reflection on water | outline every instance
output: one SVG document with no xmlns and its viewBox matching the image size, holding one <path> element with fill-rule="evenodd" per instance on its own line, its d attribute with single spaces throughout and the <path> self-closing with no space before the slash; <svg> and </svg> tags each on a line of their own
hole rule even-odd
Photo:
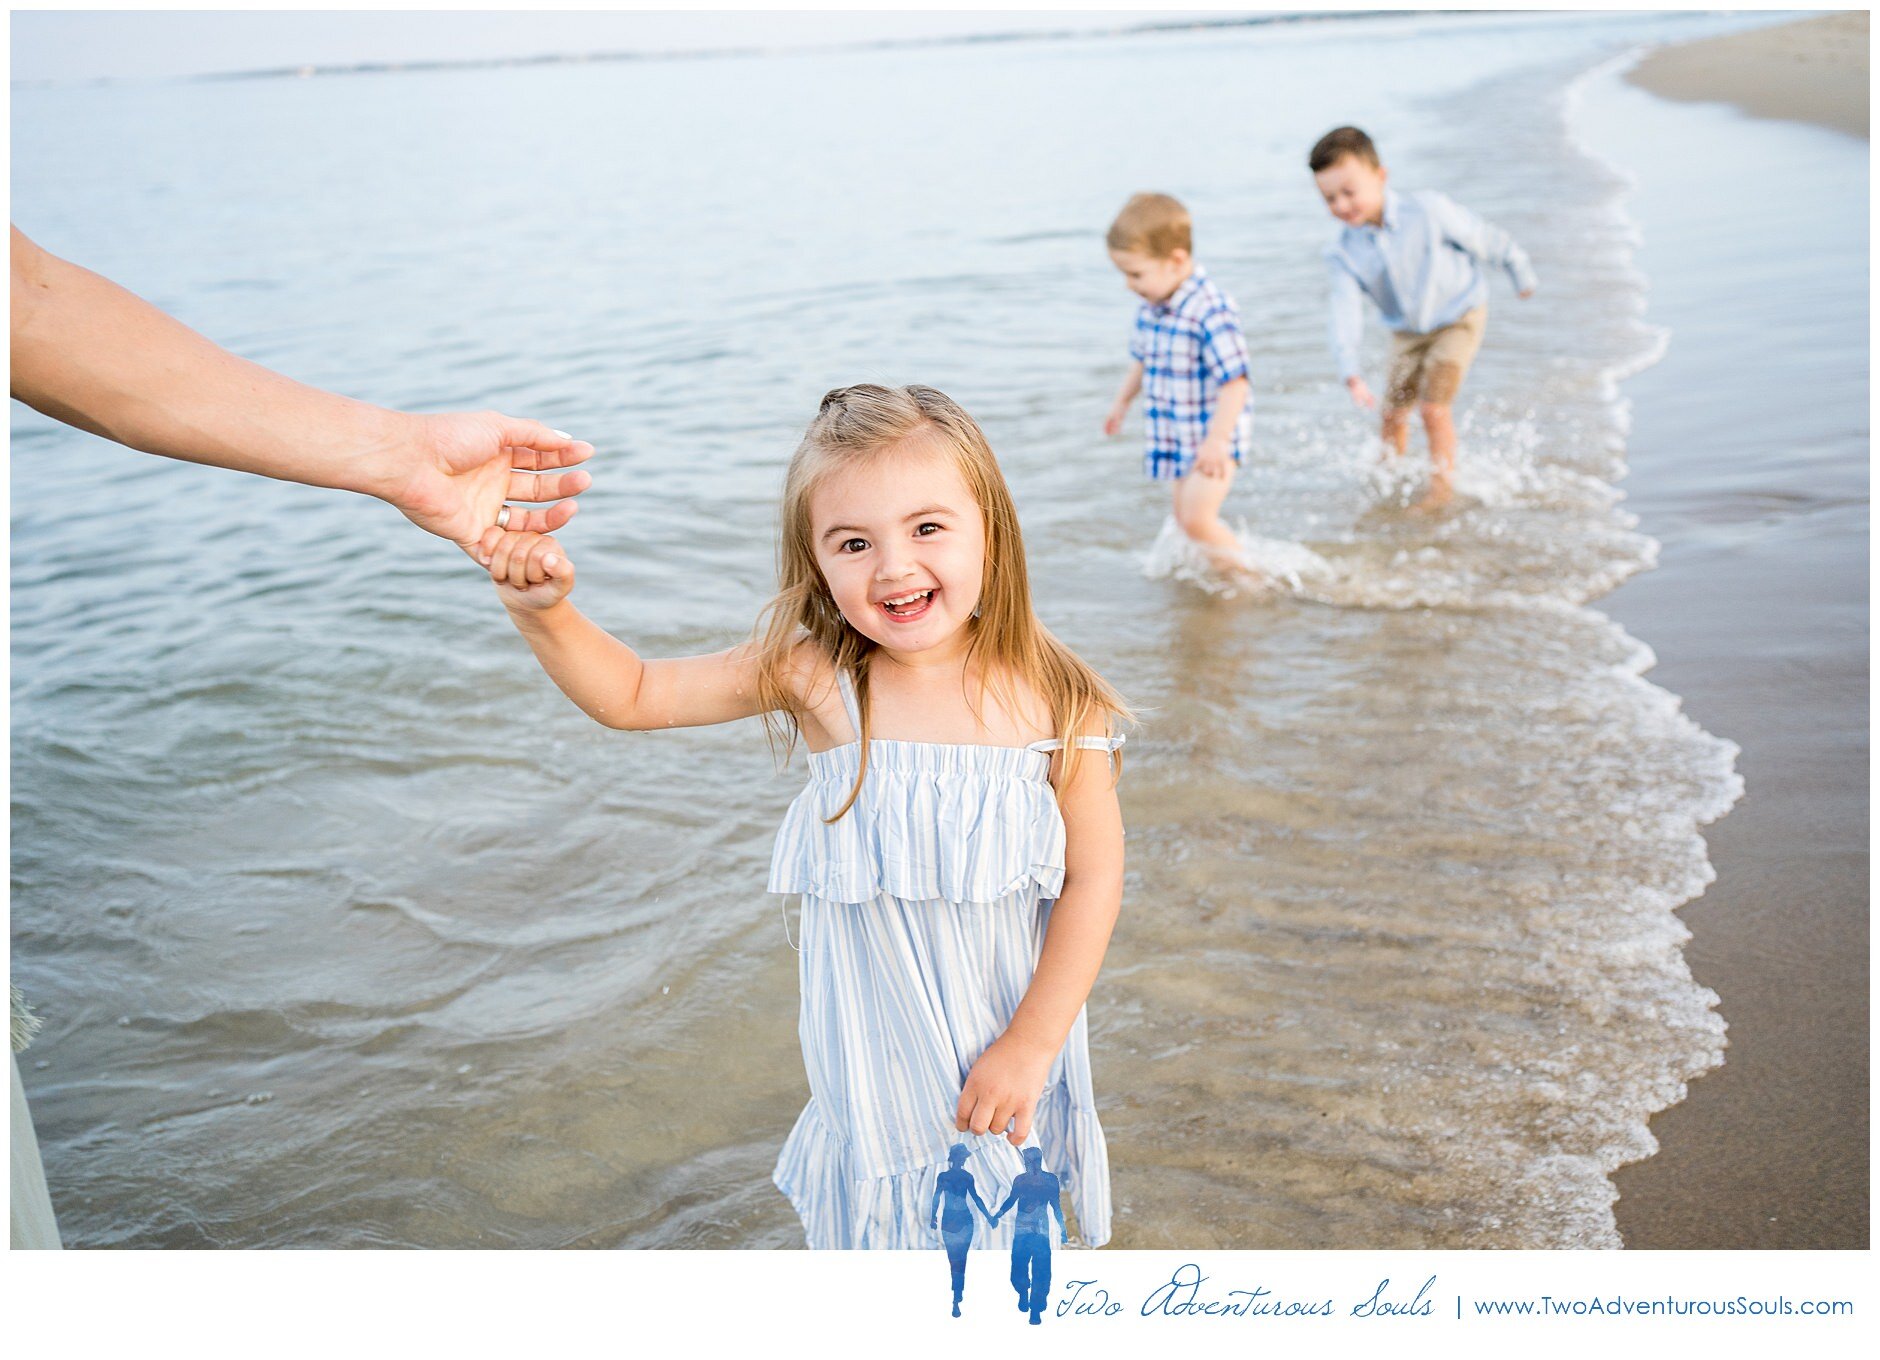
<svg viewBox="0 0 1880 1360">
<path fill-rule="evenodd" d="M 1690 19 L 1384 20 L 1294 30 L 587 69 L 16 92 L 15 187 L 23 226 L 264 362 L 371 399 L 427 409 L 496 403 L 580 432 L 604 451 L 570 541 L 586 612 L 654 655 L 735 641 L 765 595 L 781 463 L 825 387 L 858 379 L 939 384 L 982 417 L 1023 509 L 1040 612 L 1145 710 L 1123 789 L 1131 839 L 1126 911 L 1091 1006 L 1097 1089 L 1113 1157 L 1120 1246 L 1611 1245 L 1609 1169 L 1650 1149 L 1644 1119 L 1720 1056 L 1722 1023 L 1683 965 L 1675 907 L 1708 879 L 1698 826 L 1735 798 L 1732 754 L 1641 677 L 1650 655 L 1587 605 L 1654 553 L 1618 502 L 1624 426 L 1613 377 L 1650 356 L 1615 177 L 1569 147 L 1555 91 L 1603 53 Z M 791 1246 L 802 1239 L 767 1173 L 803 1098 L 792 957 L 763 879 L 772 833 L 801 773 L 773 771 L 756 726 L 629 736 L 591 726 L 541 677 L 473 568 L 377 505 L 121 454 L 16 410 L 14 449 L 14 970 L 49 1022 L 25 1066 L 57 1208 L 73 1245 Z M 1400 183 L 1438 185 L 1516 233 L 1543 273 L 1534 303 L 1498 296 L 1463 411 L 1462 495 L 1449 514 L 1416 522 L 1329 378 L 1317 244 L 1330 229 L 1298 161 L 1315 136 L 1343 120 L 1379 127 Z M 1122 362 L 1130 308 L 1098 232 L 1128 192 L 1154 184 L 1190 199 L 1208 267 L 1240 298 L 1255 356 L 1257 447 L 1228 511 L 1322 566 L 1278 602 L 1215 598 L 1141 569 L 1166 505 L 1139 477 L 1136 444 L 1095 433 Z M 1113 96 L 1179 83 L 1232 145 L 1175 145 Z M 49 513 L 38 491 L 57 468 L 77 512 Z M 1475 154 L 1485 120 L 1507 154 Z"/>
</svg>

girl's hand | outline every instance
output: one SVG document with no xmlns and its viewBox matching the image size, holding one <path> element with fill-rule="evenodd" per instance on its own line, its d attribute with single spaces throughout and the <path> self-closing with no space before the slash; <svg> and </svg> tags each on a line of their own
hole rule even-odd
<svg viewBox="0 0 1880 1360">
<path fill-rule="evenodd" d="M 474 555 L 488 569 L 506 609 L 546 610 L 564 599 L 571 591 L 575 577 L 574 568 L 559 543 L 550 536 L 535 532 L 490 528 L 477 543 Z"/>
<path fill-rule="evenodd" d="M 981 1134 L 991 1131 L 1003 1134 L 1014 1147 L 1022 1146 L 1029 1135 L 1035 1110 L 1047 1078 L 1053 1054 L 1041 1051 L 1008 1033 L 988 1047 L 970 1071 L 956 1109 L 956 1130 Z"/>
<path fill-rule="evenodd" d="M 1127 406 L 1119 404 L 1113 408 L 1104 421 L 1103 430 L 1105 435 L 1113 437 L 1119 434 L 1122 430 L 1126 416 Z"/>
</svg>

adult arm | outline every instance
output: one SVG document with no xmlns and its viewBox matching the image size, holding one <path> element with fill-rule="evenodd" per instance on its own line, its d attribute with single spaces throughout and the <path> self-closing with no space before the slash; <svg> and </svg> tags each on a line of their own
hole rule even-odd
<svg viewBox="0 0 1880 1360">
<path fill-rule="evenodd" d="M 1437 211 L 1437 217 L 1445 238 L 1484 263 L 1504 268 L 1516 290 L 1522 297 L 1531 294 L 1537 286 L 1537 279 L 1528 256 L 1507 232 L 1440 194 L 1432 193 L 1429 198 Z"/>
<path fill-rule="evenodd" d="M 235 356 L 118 285 L 45 251 L 14 227 L 11 232 L 11 395 L 53 418 L 148 453 L 370 495 L 389 501 L 421 527 L 470 548 L 507 499 L 540 503 L 578 494 L 590 481 L 586 473 L 559 471 L 591 456 L 592 446 L 535 422 L 489 412 L 426 416 L 397 412 L 312 388 Z M 511 527 L 547 532 L 567 522 L 576 506 L 568 500 L 551 508 L 512 514 Z"/>
</svg>

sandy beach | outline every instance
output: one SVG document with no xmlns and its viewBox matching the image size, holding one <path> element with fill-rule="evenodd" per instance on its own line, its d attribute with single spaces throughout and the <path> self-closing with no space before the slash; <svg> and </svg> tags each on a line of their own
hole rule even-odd
<svg viewBox="0 0 1880 1360">
<path fill-rule="evenodd" d="M 1814 123 L 1862 137 L 1869 136 L 1869 13 L 1849 11 L 1742 34 L 1735 34 L 1664 48 L 1647 56 L 1630 74 L 1630 80 L 1660 96 L 1681 101 L 1727 101 L 1756 116 Z"/>
<path fill-rule="evenodd" d="M 1718 992 L 1730 1040 L 1725 1065 L 1693 1083 L 1688 1098 L 1651 1121 L 1661 1152 L 1618 1172 L 1617 1221 L 1627 1246 L 1672 1248 L 1865 1248 L 1868 1244 L 1868 576 L 1866 275 L 1836 282 L 1770 261 L 1777 230 L 1799 260 L 1816 257 L 1823 226 L 1794 226 L 1794 209 L 1759 208 L 1741 222 L 1743 198 L 1795 193 L 1800 164 L 1858 168 L 1865 160 L 1810 129 L 1750 126 L 1732 150 L 1732 174 L 1706 181 L 1676 156 L 1627 165 L 1641 180 L 1630 208 L 1645 238 L 1639 262 L 1652 284 L 1647 320 L 1672 329 L 1666 360 L 1625 384 L 1635 404 L 1627 504 L 1662 543 L 1661 568 L 1631 581 L 1601 605 L 1659 655 L 1653 680 L 1684 697 L 1686 713 L 1742 746 L 1743 802 L 1706 834 L 1718 882 L 1680 913 L 1695 936 L 1686 952 L 1697 980 Z M 1867 14 L 1816 19 L 1654 52 L 1631 74 L 1634 84 L 1677 101 L 1726 101 L 1755 116 L 1804 122 L 1867 137 Z M 1672 135 L 1719 135 L 1688 121 L 1736 114 L 1660 106 Z M 1834 227 L 1846 262 L 1866 233 L 1863 213 Z M 1866 203 L 1865 177 L 1843 194 L 1824 184 L 1825 201 Z M 1724 247 L 1705 242 L 1722 217 L 1737 219 Z M 1772 346 L 1767 327 L 1795 327 Z M 1804 291 L 1779 297 L 1778 277 Z"/>
</svg>

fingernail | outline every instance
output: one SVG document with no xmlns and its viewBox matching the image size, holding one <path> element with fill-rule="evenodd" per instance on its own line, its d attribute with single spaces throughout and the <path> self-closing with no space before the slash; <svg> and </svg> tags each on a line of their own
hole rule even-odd
<svg viewBox="0 0 1880 1360">
<path fill-rule="evenodd" d="M 559 565 L 561 561 L 558 555 L 551 554 L 544 558 L 544 567 L 551 569 Z"/>
<path fill-rule="evenodd" d="M 564 440 L 572 440 L 573 436 L 567 432 L 556 429 L 550 432 L 557 437 Z"/>
</svg>

